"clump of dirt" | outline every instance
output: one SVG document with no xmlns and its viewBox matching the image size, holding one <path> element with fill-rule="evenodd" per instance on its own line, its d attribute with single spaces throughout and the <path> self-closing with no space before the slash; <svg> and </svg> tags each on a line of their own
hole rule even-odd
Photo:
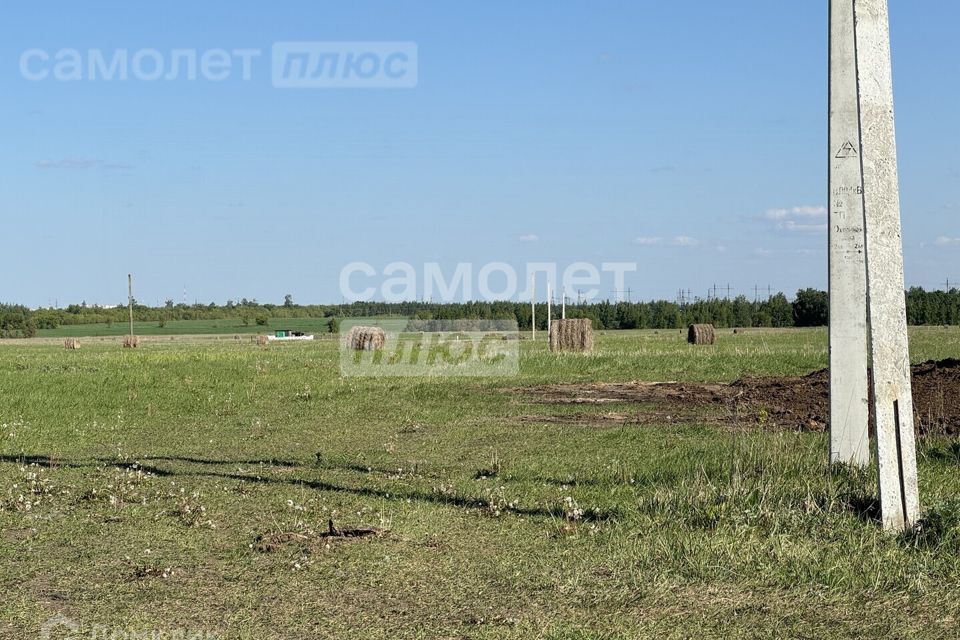
<svg viewBox="0 0 960 640">
<path fill-rule="evenodd" d="M 329 519 L 328 524 L 328 530 L 320 535 L 321 537 L 330 538 L 359 538 L 382 535 L 385 531 L 382 529 L 374 527 L 335 527 L 333 519 Z"/>
<path fill-rule="evenodd" d="M 585 413 L 525 416 L 524 421 L 573 424 L 635 423 L 640 424 L 686 421 L 696 421 L 721 424 L 750 425 L 785 430 L 822 431 L 827 428 L 829 411 L 829 375 L 826 369 L 805 376 L 791 377 L 744 378 L 731 384 L 702 384 L 685 382 L 647 383 L 636 382 L 558 385 L 550 385 L 520 390 L 538 402 L 549 404 L 602 405 L 615 403 L 640 405 L 635 412 Z M 926 362 L 912 367 L 914 404 L 917 430 L 924 434 L 960 435 L 960 359 Z"/>
<path fill-rule="evenodd" d="M 798 430 L 821 431 L 827 429 L 829 417 L 829 376 L 826 369 L 801 377 L 746 378 L 729 384 L 729 401 L 762 425 Z"/>
<path fill-rule="evenodd" d="M 296 532 L 274 532 L 258 535 L 251 547 L 260 553 L 270 553 L 287 544 L 300 544 L 308 546 L 314 543 L 336 539 L 356 539 L 386 535 L 386 530 L 374 527 L 335 527 L 332 518 L 328 523 L 328 529 L 317 534 L 312 531 Z"/>
<path fill-rule="evenodd" d="M 948 359 L 940 361 L 930 361 L 913 367 L 913 394 L 915 409 L 915 415 L 921 433 L 956 435 L 960 434 L 960 359 Z"/>
</svg>

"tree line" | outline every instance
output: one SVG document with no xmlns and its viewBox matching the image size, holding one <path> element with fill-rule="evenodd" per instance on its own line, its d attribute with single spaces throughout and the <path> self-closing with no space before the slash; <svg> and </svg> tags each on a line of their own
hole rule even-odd
<svg viewBox="0 0 960 640">
<path fill-rule="evenodd" d="M 37 331 L 37 325 L 33 317 L 33 312 L 26 307 L 21 305 L 5 304 L 0 304 L 0 338 L 27 338 L 35 336 Z"/>
<path fill-rule="evenodd" d="M 695 323 L 709 323 L 721 328 L 744 327 L 813 327 L 826 325 L 828 321 L 828 297 L 826 292 L 813 289 L 804 289 L 797 292 L 792 302 L 781 292 L 765 300 L 750 300 L 743 296 L 727 299 L 698 300 L 684 305 L 674 301 L 626 302 L 607 301 L 566 305 L 569 318 L 590 318 L 596 329 L 679 329 Z M 515 320 L 522 331 L 531 328 L 531 304 L 511 301 L 448 303 L 409 302 L 393 303 L 371 301 L 331 305 L 297 305 L 289 294 L 282 304 L 262 304 L 254 300 L 229 301 L 225 304 L 176 304 L 171 301 L 160 307 L 150 307 L 134 301 L 135 321 L 164 323 L 177 320 L 214 320 L 235 319 L 246 324 L 267 325 L 272 319 L 317 317 L 337 318 L 385 316 L 423 320 Z M 0 304 L 0 337 L 33 337 L 39 329 L 51 329 L 64 325 L 125 323 L 129 318 L 126 305 L 108 308 L 79 303 L 63 309 L 45 308 L 32 311 L 21 305 Z M 906 291 L 907 318 L 911 325 L 960 325 L 960 290 L 929 291 L 916 287 Z M 541 302 L 536 308 L 537 329 L 545 330 L 547 321 L 547 305 Z M 554 306 L 554 317 L 559 317 L 559 306 Z"/>
<path fill-rule="evenodd" d="M 590 318 L 596 329 L 679 329 L 695 323 L 709 323 L 721 328 L 744 327 L 813 327 L 826 325 L 828 321 L 828 297 L 826 292 L 808 288 L 798 291 L 792 301 L 781 292 L 765 300 L 750 300 L 743 296 L 727 299 L 698 300 L 684 305 L 673 301 L 626 302 L 606 301 L 567 305 L 567 317 Z M 268 325 L 272 319 L 295 318 L 338 318 L 384 316 L 425 320 L 515 320 L 521 330 L 529 330 L 531 325 L 530 303 L 509 301 L 449 303 L 408 302 L 394 303 L 372 301 L 330 305 L 297 305 L 288 294 L 282 304 L 260 303 L 255 300 L 228 301 L 224 304 L 178 304 L 169 300 L 161 307 L 152 307 L 134 301 L 134 320 L 140 322 L 156 322 L 161 325 L 175 320 L 214 320 L 235 319 L 245 324 Z M 53 329 L 65 325 L 126 323 L 129 313 L 126 304 L 108 308 L 82 303 L 70 305 L 64 309 L 46 308 L 31 310 L 21 304 L 0 304 L 0 338 L 34 337 L 39 329 Z M 929 291 L 916 286 L 905 292 L 908 323 L 912 325 L 960 325 L 960 289 Z M 547 321 L 547 304 L 541 303 L 536 306 L 537 329 L 545 330 Z M 554 318 L 560 314 L 559 306 L 554 307 Z"/>
</svg>

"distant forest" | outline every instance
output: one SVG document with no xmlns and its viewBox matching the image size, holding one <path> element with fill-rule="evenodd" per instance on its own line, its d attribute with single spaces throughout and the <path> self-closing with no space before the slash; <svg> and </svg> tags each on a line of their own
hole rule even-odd
<svg viewBox="0 0 960 640">
<path fill-rule="evenodd" d="M 646 302 L 599 302 L 567 305 L 567 316 L 573 318 L 591 318 L 596 329 L 678 329 L 693 323 L 710 323 L 720 328 L 743 327 L 822 327 L 829 321 L 827 292 L 804 288 L 790 301 L 782 292 L 763 300 L 754 301 L 742 296 L 729 299 L 701 300 L 685 304 L 665 300 Z M 289 294 L 281 305 L 261 304 L 254 300 L 229 301 L 225 304 L 179 304 L 169 301 L 162 307 L 150 307 L 134 302 L 134 320 L 164 324 L 169 321 L 238 319 L 245 324 L 267 325 L 271 318 L 329 317 L 336 318 L 387 316 L 417 319 L 515 319 L 521 330 L 530 330 L 531 304 L 516 302 L 483 302 L 449 303 L 408 302 L 400 303 L 368 302 L 334 305 L 297 305 Z M 127 305 L 110 309 L 79 303 L 60 309 L 47 308 L 31 310 L 21 305 L 0 304 L 0 338 L 34 337 L 39 329 L 51 329 L 66 325 L 128 322 Z M 912 325 L 960 325 L 960 290 L 930 291 L 917 287 L 906 291 L 907 321 Z M 538 329 L 546 329 L 546 303 L 537 304 L 536 317 Z M 557 305 L 553 317 L 559 316 L 560 310 Z"/>
</svg>

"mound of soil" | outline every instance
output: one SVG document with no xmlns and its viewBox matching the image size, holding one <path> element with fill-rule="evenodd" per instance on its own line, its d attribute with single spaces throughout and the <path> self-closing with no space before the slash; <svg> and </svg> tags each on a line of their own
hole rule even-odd
<svg viewBox="0 0 960 640">
<path fill-rule="evenodd" d="M 528 416 L 530 420 L 577 423 L 608 422 L 616 415 L 614 422 L 696 421 L 744 425 L 750 424 L 779 429 L 821 431 L 827 429 L 829 409 L 829 378 L 827 369 L 800 377 L 745 378 L 730 384 L 664 383 L 614 383 L 553 385 L 524 389 L 525 393 L 544 403 L 593 405 L 612 403 L 628 403 L 642 405 L 634 414 L 568 414 L 553 416 Z M 912 368 L 916 426 L 921 433 L 960 435 L 960 360 L 927 361 Z"/>
</svg>

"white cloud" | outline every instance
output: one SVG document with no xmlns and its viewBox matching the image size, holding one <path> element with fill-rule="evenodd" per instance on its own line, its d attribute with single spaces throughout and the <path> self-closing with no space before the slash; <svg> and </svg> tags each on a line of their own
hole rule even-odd
<svg viewBox="0 0 960 640">
<path fill-rule="evenodd" d="M 697 246 L 701 244 L 699 240 L 690 236 L 684 235 L 678 235 L 670 238 L 666 238 L 658 236 L 641 236 L 634 239 L 634 244 L 642 246 L 659 246 L 666 245 L 676 247 L 690 247 Z"/>
<path fill-rule="evenodd" d="M 133 168 L 132 165 L 124 163 L 106 162 L 102 160 L 92 158 L 76 157 L 68 157 L 58 160 L 43 160 L 35 162 L 33 166 L 43 169 L 85 170 L 99 168 L 106 170 L 128 170 Z"/>
<path fill-rule="evenodd" d="M 826 218 L 827 214 L 827 207 L 819 206 L 798 206 L 789 209 L 781 208 L 768 209 L 761 217 L 764 219 L 777 221 L 792 218 Z"/>
<path fill-rule="evenodd" d="M 828 212 L 825 206 L 801 206 L 792 208 L 792 214 L 803 217 L 825 218 Z"/>
<path fill-rule="evenodd" d="M 87 158 L 72 157 L 69 157 L 58 160 L 43 160 L 35 162 L 35 167 L 43 169 L 89 169 L 98 166 L 99 160 Z"/>
<path fill-rule="evenodd" d="M 690 247 L 699 245 L 700 243 L 698 239 L 688 236 L 684 235 L 680 235 L 674 237 L 671 241 L 672 246 L 685 247 Z"/>
<path fill-rule="evenodd" d="M 937 247 L 941 247 L 954 246 L 960 245 L 960 238 L 955 238 L 942 235 L 935 239 L 934 243 Z"/>
<path fill-rule="evenodd" d="M 776 222 L 776 229 L 789 232 L 804 233 L 824 233 L 827 229 L 827 218 L 828 212 L 826 207 L 805 205 L 788 208 L 781 208 L 769 209 L 761 215 L 759 219 Z"/>
<path fill-rule="evenodd" d="M 810 233 L 819 233 L 827 231 L 827 223 L 817 224 L 806 224 L 791 220 L 787 220 L 777 224 L 778 229 L 791 232 Z"/>
<path fill-rule="evenodd" d="M 525 234 L 518 237 L 521 242 L 530 242 L 530 243 L 539 241 L 539 236 L 531 233 L 532 234 Z"/>
<path fill-rule="evenodd" d="M 652 246 L 659 245 L 663 243 L 663 237 L 654 237 L 640 236 L 642 237 L 637 237 L 634 241 L 635 244 L 642 246 Z"/>
<path fill-rule="evenodd" d="M 133 165 L 125 163 L 107 163 L 101 162 L 99 166 L 106 170 L 128 170 L 133 169 Z"/>
</svg>

